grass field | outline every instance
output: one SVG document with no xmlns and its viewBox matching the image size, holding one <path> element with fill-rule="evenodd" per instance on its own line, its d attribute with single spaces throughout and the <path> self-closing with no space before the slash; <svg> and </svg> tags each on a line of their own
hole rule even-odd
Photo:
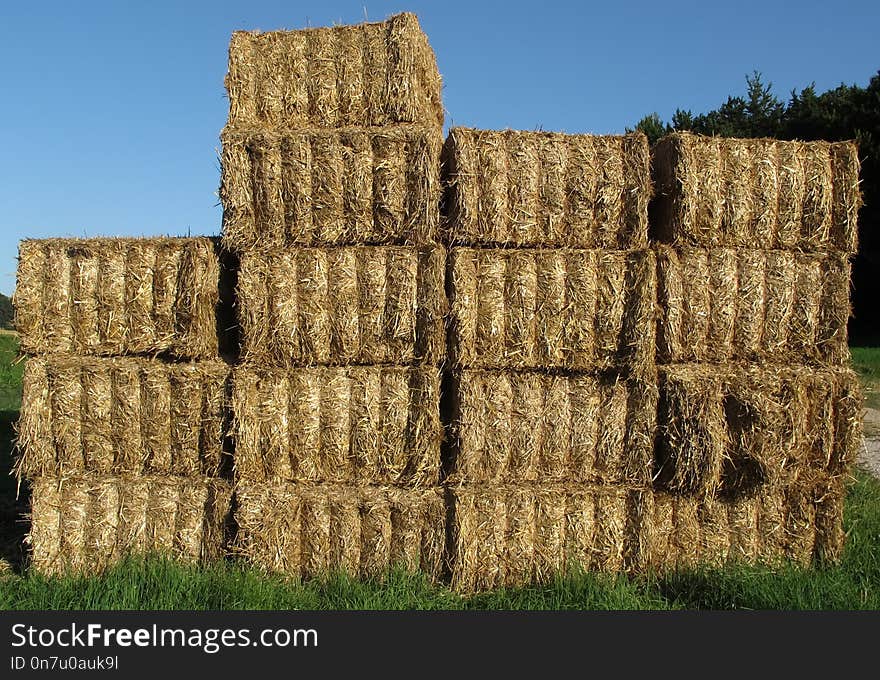
<svg viewBox="0 0 880 680">
<path fill-rule="evenodd" d="M 22 570 L 21 541 L 27 526 L 19 517 L 26 507 L 24 495 L 15 501 L 16 485 L 8 473 L 12 462 L 13 426 L 17 414 L 21 367 L 10 365 L 16 353 L 15 339 L 0 335 L 0 389 L 9 387 L 9 395 L 0 406 L 0 555 L 13 565 L 11 570 L 0 572 L 0 609 L 731 609 L 880 609 L 880 482 L 859 471 L 849 486 L 845 518 L 848 542 L 841 564 L 809 570 L 792 566 L 775 569 L 741 566 L 718 570 L 697 570 L 662 576 L 618 577 L 588 574 L 572 575 L 544 585 L 463 597 L 416 574 L 395 573 L 382 580 L 362 582 L 341 576 L 301 584 L 266 575 L 231 561 L 203 568 L 177 564 L 157 557 L 129 560 L 100 577 L 46 579 Z M 869 385 L 880 384 L 880 349 L 853 348 L 854 363 Z"/>
</svg>

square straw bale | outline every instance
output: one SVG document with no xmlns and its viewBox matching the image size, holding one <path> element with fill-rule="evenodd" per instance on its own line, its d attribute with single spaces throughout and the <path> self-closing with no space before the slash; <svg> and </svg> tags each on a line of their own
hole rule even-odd
<svg viewBox="0 0 880 680">
<path fill-rule="evenodd" d="M 666 136 L 652 147 L 652 170 L 656 191 L 651 208 L 653 237 L 662 242 L 682 246 L 790 249 L 803 252 L 832 251 L 853 255 L 857 247 L 857 215 L 861 202 L 858 152 L 854 142 L 809 142 L 707 137 L 681 132 Z"/>
<path fill-rule="evenodd" d="M 803 367 L 717 366 L 687 364 L 659 367 L 659 399 L 655 483 L 658 488 L 681 494 L 709 497 L 718 494 L 735 498 L 750 497 L 795 481 L 803 485 L 813 484 L 817 478 L 846 476 L 853 461 L 859 440 L 860 414 L 855 407 L 860 395 L 857 377 L 848 369 L 815 369 Z"/>
<path fill-rule="evenodd" d="M 233 395 L 234 429 L 236 442 L 235 463 L 236 479 L 251 483 L 281 480 L 422 486 L 437 484 L 440 472 L 440 446 L 443 436 L 439 405 L 440 378 L 438 369 L 430 367 L 360 366 L 274 369 L 245 365 L 235 369 Z"/>
<path fill-rule="evenodd" d="M 654 365 L 656 314 L 656 269 L 652 251 L 547 250 L 505 250 L 454 248 L 450 254 L 451 318 L 450 329 L 450 353 L 458 366 L 488 368 L 561 368 L 589 371 L 626 368 L 636 373 L 649 373 Z"/>
<path fill-rule="evenodd" d="M 649 567 L 655 571 L 708 565 L 716 567 L 732 563 L 778 565 L 784 562 L 793 562 L 805 565 L 821 560 L 831 562 L 839 559 L 845 538 L 842 528 L 843 478 L 835 478 L 808 485 L 796 483 L 767 491 L 753 498 L 692 498 L 662 493 L 655 493 L 653 526 L 651 534 Z"/>
<path fill-rule="evenodd" d="M 625 379 L 615 376 L 586 374 L 562 375 L 533 372 L 508 372 L 496 370 L 466 369 L 457 372 L 453 382 L 451 424 L 454 440 L 451 483 L 513 483 L 520 481 L 650 485 L 653 473 L 653 455 L 656 426 L 657 395 L 656 380 Z"/>
<path fill-rule="evenodd" d="M 57 575 L 71 572 L 97 574 L 127 555 L 154 553 L 189 562 L 204 562 L 218 559 L 223 556 L 227 522 L 231 511 L 232 486 L 221 480 L 191 479 L 157 476 L 136 477 L 88 474 L 70 477 L 40 477 L 34 482 L 32 490 L 31 529 L 27 539 L 31 552 L 31 567 L 43 575 Z"/>
<path fill-rule="evenodd" d="M 843 365 L 848 364 L 847 324 L 850 314 L 850 263 L 846 257 L 835 253 L 813 254 L 779 250 L 766 251 L 725 248 L 675 248 L 659 245 L 655 247 L 657 259 L 657 285 L 660 314 L 657 333 L 657 360 L 664 363 L 749 361 L 753 362 Z"/>
<path fill-rule="evenodd" d="M 549 484 L 545 485 L 484 485 L 452 488 L 453 512 L 452 584 L 457 590 L 468 592 L 547 581 L 558 575 L 580 571 L 600 571 L 615 572 L 639 568 L 645 557 L 640 553 L 649 546 L 650 525 L 653 515 L 653 495 L 649 490 L 610 486 Z"/>
<path fill-rule="evenodd" d="M 178 358 L 216 358 L 225 340 L 223 327 L 218 322 L 221 286 L 229 274 L 221 264 L 215 240 L 208 238 L 124 238 L 23 240 L 20 244 L 17 285 L 15 297 L 16 327 L 20 335 L 22 351 L 29 353 L 72 353 L 84 355 L 163 354 Z"/>
<path fill-rule="evenodd" d="M 451 129 L 443 151 L 443 171 L 446 239 L 452 244 L 475 246 L 557 247 L 619 249 L 641 248 L 647 245 L 647 209 L 651 194 L 650 164 L 647 138 L 641 132 L 620 136 L 573 135 L 545 132 L 479 130 L 459 127 Z"/>
<path fill-rule="evenodd" d="M 369 244 L 428 244 L 438 238 L 440 188 L 439 159 L 442 140 L 439 128 L 412 125 L 375 128 L 302 129 L 279 132 L 227 129 L 222 136 L 223 152 L 220 196 L 224 209 L 223 244 L 232 251 L 301 246 Z"/>
<path fill-rule="evenodd" d="M 333 248 L 305 248 L 242 255 L 238 283 L 238 296 L 243 358 L 256 364 L 288 366 L 438 362 L 445 356 L 445 329 L 446 301 L 444 286 L 445 253 L 441 247 L 365 246 Z"/>
<path fill-rule="evenodd" d="M 238 529 L 235 550 L 256 567 L 298 578 L 321 577 L 338 571 L 360 577 L 381 576 L 396 568 L 424 572 L 435 579 L 441 575 L 445 537 L 445 510 L 442 490 L 438 487 L 407 489 L 386 486 L 368 486 L 300 483 L 260 484 L 243 482 L 238 485 L 236 518 Z"/>
<path fill-rule="evenodd" d="M 230 104 L 229 126 L 272 129 L 316 127 L 329 128 L 349 126 L 368 127 L 402 123 L 416 123 L 443 127 L 441 81 L 434 54 L 414 14 L 404 13 L 392 16 L 384 22 L 289 31 L 253 32 L 235 31 L 230 42 L 228 71 L 225 82 Z"/>
<path fill-rule="evenodd" d="M 23 397 L 18 430 L 19 454 L 15 470 L 22 477 L 63 476 L 82 473 L 214 476 L 229 474 L 231 455 L 226 444 L 228 424 L 227 391 L 229 367 L 223 362 L 166 363 L 154 359 L 127 357 L 84 357 L 54 355 L 27 358 L 23 379 Z"/>
</svg>

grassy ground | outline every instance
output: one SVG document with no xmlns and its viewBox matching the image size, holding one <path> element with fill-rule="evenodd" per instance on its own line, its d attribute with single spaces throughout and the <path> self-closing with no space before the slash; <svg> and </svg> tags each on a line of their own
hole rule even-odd
<svg viewBox="0 0 880 680">
<path fill-rule="evenodd" d="M 866 401 L 866 405 L 875 409 L 880 409 L 880 347 L 852 347 L 853 366 L 862 378 Z"/>
<path fill-rule="evenodd" d="M 880 482 L 859 471 L 850 485 L 844 519 L 849 541 L 841 564 L 809 570 L 792 566 L 776 569 L 740 566 L 719 570 L 698 570 L 662 576 L 629 578 L 586 574 L 570 576 L 542 586 L 495 592 L 464 598 L 415 574 L 396 573 L 381 581 L 358 581 L 339 576 L 326 580 L 300 584 L 265 575 L 231 561 L 201 569 L 156 558 L 133 559 L 96 578 L 43 578 L 23 570 L 21 543 L 26 527 L 19 517 L 26 507 L 25 497 L 15 501 L 15 483 L 9 475 L 14 422 L 17 414 L 21 367 L 9 365 L 16 352 L 14 340 L 0 334 L 0 400 L 5 386 L 10 389 L 5 401 L 0 401 L 0 555 L 14 566 L 5 576 L 0 570 L 0 609 L 513 609 L 880 609 Z M 880 349 L 853 348 L 854 364 L 869 385 L 880 384 Z"/>
</svg>

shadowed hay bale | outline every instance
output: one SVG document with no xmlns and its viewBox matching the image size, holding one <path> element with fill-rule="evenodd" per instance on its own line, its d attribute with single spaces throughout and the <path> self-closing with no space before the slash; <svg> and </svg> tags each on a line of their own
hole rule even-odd
<svg viewBox="0 0 880 680">
<path fill-rule="evenodd" d="M 273 129 L 308 127 L 376 126 L 409 122 L 443 126 L 441 83 L 434 54 L 414 14 L 405 13 L 392 16 L 385 22 L 292 31 L 254 32 L 235 31 L 231 38 L 226 86 L 230 102 L 229 125 Z"/>
<path fill-rule="evenodd" d="M 834 478 L 846 475 L 856 456 L 861 440 L 860 388 L 857 376 L 849 369 L 814 369 L 802 367 L 755 367 L 680 365 L 659 367 L 660 398 L 658 412 L 657 487 L 674 492 L 709 496 L 718 492 L 729 497 L 752 496 L 767 489 L 796 481 L 805 486 L 824 476 Z"/>
<path fill-rule="evenodd" d="M 31 566 L 42 574 L 60 574 L 66 572 L 97 573 L 130 554 L 157 553 L 192 562 L 204 562 L 219 559 L 224 555 L 225 531 L 231 508 L 232 486 L 222 480 L 190 479 L 156 476 L 132 477 L 96 475 L 86 475 L 75 477 L 41 477 L 33 483 L 32 496 L 31 530 L 27 540 L 31 548 Z"/>
<path fill-rule="evenodd" d="M 344 128 L 336 130 L 297 130 L 278 132 L 226 130 L 222 135 L 223 149 L 221 197 L 224 209 L 223 242 L 232 251 L 300 245 L 409 243 L 422 244 L 436 240 L 438 233 L 440 189 L 439 178 L 439 158 L 442 141 L 440 128 L 404 125 L 381 128 Z"/>
<path fill-rule="evenodd" d="M 451 308 L 450 347 L 453 359 L 460 366 L 495 368 L 564 368 L 593 371 L 626 367 L 638 373 L 653 370 L 655 347 L 656 266 L 652 251 L 548 250 L 505 250 L 453 248 L 450 257 Z"/>
<path fill-rule="evenodd" d="M 443 433 L 439 411 L 439 370 L 431 367 L 363 366 L 278 370 L 241 366 L 234 373 L 233 405 L 236 443 L 235 462 L 236 479 L 248 482 L 271 480 L 323 481 L 419 485 L 437 484 L 439 476 L 440 449 Z"/>
<path fill-rule="evenodd" d="M 124 239 L 123 238 L 25 240 L 20 243 L 17 285 L 15 295 L 15 324 L 20 335 L 22 351 L 28 353 L 72 353 L 93 355 L 140 354 L 166 353 L 181 358 L 210 358 L 218 356 L 218 335 L 217 308 L 220 301 L 221 269 L 213 240 L 208 238 L 170 238 Z"/>
<path fill-rule="evenodd" d="M 453 488 L 454 512 L 452 567 L 452 584 L 458 590 L 468 592 L 547 581 L 559 574 L 580 570 L 615 572 L 641 569 L 650 533 L 653 494 L 648 490 L 634 490 L 621 487 L 587 486 L 582 485 L 488 486 Z"/>
<path fill-rule="evenodd" d="M 649 567 L 658 571 L 702 565 L 720 566 L 729 562 L 775 564 L 788 560 L 805 565 L 815 561 L 831 562 L 840 558 L 845 540 L 842 524 L 844 489 L 843 478 L 830 479 L 826 478 L 810 485 L 795 484 L 774 489 L 755 498 L 726 499 L 720 498 L 691 498 L 656 492 L 654 499 L 652 526 L 649 542 Z"/>
<path fill-rule="evenodd" d="M 96 358 L 56 355 L 28 358 L 24 369 L 22 406 L 18 429 L 19 458 L 15 469 L 20 476 L 67 475 L 83 472 L 214 476 L 224 474 L 230 466 L 230 455 L 224 448 L 227 426 L 226 392 L 229 368 L 220 362 L 169 363 L 143 358 Z"/>
<path fill-rule="evenodd" d="M 501 245 L 620 249 L 643 248 L 647 243 L 647 210 L 651 192 L 649 152 L 647 138 L 641 133 L 618 136 L 570 135 L 546 132 L 498 131 L 452 128 L 444 148 L 443 167 L 448 239 L 453 243 L 464 245 Z"/>
<path fill-rule="evenodd" d="M 736 139 L 699 136 L 687 133 L 675 133 L 658 141 L 652 149 L 652 166 L 657 198 L 651 207 L 651 225 L 658 240 L 679 245 L 793 249 L 803 251 L 832 250 L 854 254 L 857 247 L 857 214 L 862 201 L 859 186 L 859 158 L 854 142 L 801 142 L 764 139 Z"/>
<path fill-rule="evenodd" d="M 625 380 L 614 376 L 578 375 L 555 375 L 535 372 L 515 373 L 487 370 L 461 370 L 454 379 L 452 425 L 455 435 L 452 482 L 484 482 L 551 481 L 586 482 L 651 486 L 657 403 L 656 375 L 651 381 Z"/>
<path fill-rule="evenodd" d="M 445 512 L 442 490 L 438 488 L 411 490 L 392 487 L 298 484 L 241 484 L 237 488 L 236 522 L 239 526 L 235 550 L 257 567 L 302 579 L 340 571 L 356 576 L 382 576 L 393 568 L 421 571 L 433 577 L 440 576 L 445 537 Z"/>
<path fill-rule="evenodd" d="M 726 249 L 678 249 L 657 245 L 657 286 L 661 317 L 658 327 L 658 361 L 669 363 L 697 361 L 721 363 L 732 360 L 790 363 L 847 364 L 850 357 L 847 340 L 847 324 L 850 314 L 850 264 L 846 256 L 835 254 L 805 254 L 779 250 L 769 251 Z"/>
<path fill-rule="evenodd" d="M 446 300 L 443 283 L 445 254 L 441 247 L 367 246 L 335 248 L 307 248 L 242 255 L 238 287 L 238 300 L 244 359 L 257 364 L 282 365 L 410 363 L 414 361 L 437 362 L 444 357 Z"/>
</svg>

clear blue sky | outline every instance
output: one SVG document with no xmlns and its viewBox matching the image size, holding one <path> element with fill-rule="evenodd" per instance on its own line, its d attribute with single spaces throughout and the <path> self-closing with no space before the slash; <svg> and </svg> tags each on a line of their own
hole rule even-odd
<svg viewBox="0 0 880 680">
<path fill-rule="evenodd" d="M 210 1 L 188 2 L 42 2 L 4 2 L 0 27 L 0 63 L 4 64 L 0 115 L 0 292 L 13 292 L 18 240 L 24 237 L 219 233 L 221 214 L 216 192 L 219 181 L 218 136 L 228 111 L 223 85 L 228 37 L 233 30 L 294 28 L 381 19 L 400 10 L 416 11 L 435 51 L 443 78 L 447 124 L 606 133 L 620 132 L 654 110 L 667 120 L 678 106 L 700 112 L 719 106 L 729 94 L 744 91 L 744 75 L 759 69 L 781 97 L 814 81 L 820 92 L 844 82 L 864 85 L 880 67 L 876 35 L 880 14 L 879 2 L 637 2 L 376 2 Z"/>
</svg>

